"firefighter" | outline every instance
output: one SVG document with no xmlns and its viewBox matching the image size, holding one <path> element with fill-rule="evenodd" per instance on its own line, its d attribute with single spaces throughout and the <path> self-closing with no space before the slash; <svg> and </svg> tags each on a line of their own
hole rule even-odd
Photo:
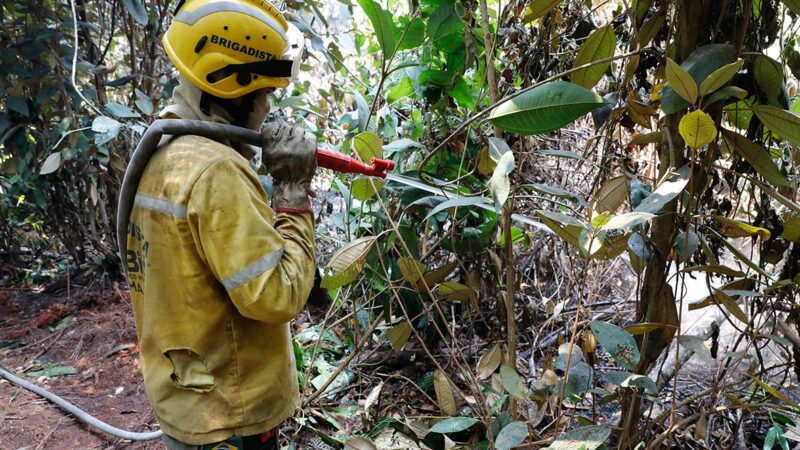
<svg viewBox="0 0 800 450">
<path fill-rule="evenodd" d="M 269 2 L 257 0 L 188 0 L 179 3 L 173 22 L 161 41 L 181 75 L 170 105 L 161 112 L 161 118 L 201 120 L 263 130 L 267 138 L 261 150 L 264 164 L 273 177 L 273 197 L 268 197 L 258 177 L 236 143 L 188 134 L 165 139 L 145 167 L 138 186 L 128 228 L 126 262 L 140 348 L 145 390 L 165 434 L 164 441 L 169 449 L 278 449 L 276 429 L 296 408 L 299 395 L 289 323 L 304 307 L 315 277 L 314 223 L 309 200 L 310 183 L 316 168 L 316 138 L 299 127 L 273 123 L 262 125 L 269 111 L 268 91 L 285 87 L 297 73 L 304 37 Z"/>
</svg>

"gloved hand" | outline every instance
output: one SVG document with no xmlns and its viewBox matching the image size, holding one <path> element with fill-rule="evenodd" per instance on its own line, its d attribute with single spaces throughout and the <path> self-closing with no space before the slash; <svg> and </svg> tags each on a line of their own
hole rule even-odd
<svg viewBox="0 0 800 450">
<path fill-rule="evenodd" d="M 309 195 L 313 195 L 310 184 L 316 170 L 316 154 L 317 142 L 315 136 L 302 128 L 282 123 L 271 122 L 264 125 L 262 129 L 263 141 L 263 163 L 272 176 L 273 180 L 273 208 L 278 212 L 287 212 L 294 213 L 307 212 L 311 210 Z"/>
</svg>

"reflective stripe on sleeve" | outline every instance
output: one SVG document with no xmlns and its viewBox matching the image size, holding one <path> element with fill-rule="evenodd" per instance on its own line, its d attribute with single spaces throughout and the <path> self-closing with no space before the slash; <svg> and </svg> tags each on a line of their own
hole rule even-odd
<svg viewBox="0 0 800 450">
<path fill-rule="evenodd" d="M 163 199 L 142 194 L 136 194 L 134 204 L 147 209 L 153 210 L 174 216 L 175 218 L 182 219 L 186 219 L 188 216 L 188 206 L 179 204 Z"/>
<path fill-rule="evenodd" d="M 249 282 L 256 278 L 268 270 L 274 268 L 278 263 L 282 257 L 285 249 L 281 248 L 264 256 L 238 272 L 221 281 L 226 290 L 229 292 L 240 286 Z"/>
</svg>

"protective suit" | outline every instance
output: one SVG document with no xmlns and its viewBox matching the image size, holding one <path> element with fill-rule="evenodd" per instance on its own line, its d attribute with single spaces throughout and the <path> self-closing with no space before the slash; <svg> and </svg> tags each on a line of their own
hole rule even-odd
<svg viewBox="0 0 800 450">
<path fill-rule="evenodd" d="M 181 136 L 164 143 L 150 160 L 142 176 L 131 215 L 127 241 L 127 268 L 137 328 L 145 387 L 164 433 L 187 444 L 204 444 L 223 440 L 233 435 L 245 436 L 268 432 L 292 414 L 298 400 L 297 378 L 288 322 L 301 311 L 313 285 L 315 270 L 314 227 L 312 212 L 274 214 L 258 178 L 245 159 L 227 144 L 195 136 Z M 174 105 L 165 109 L 161 116 L 231 123 L 224 108 L 214 105 L 206 113 L 199 108 L 201 91 L 183 78 L 174 93 Z M 254 110 L 250 122 L 257 130 L 268 110 Z"/>
</svg>

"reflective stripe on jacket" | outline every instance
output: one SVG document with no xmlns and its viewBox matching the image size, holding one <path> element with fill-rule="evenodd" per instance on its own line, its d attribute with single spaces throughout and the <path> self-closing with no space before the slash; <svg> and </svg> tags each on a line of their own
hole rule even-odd
<svg viewBox="0 0 800 450">
<path fill-rule="evenodd" d="M 298 400 L 297 378 L 288 322 L 301 311 L 313 285 L 315 266 L 313 214 L 278 214 L 274 216 L 258 178 L 243 157 L 226 145 L 199 136 L 181 136 L 159 149 L 146 167 L 138 189 L 129 227 L 127 265 L 139 341 L 145 389 L 165 433 L 188 444 L 203 444 L 222 440 L 232 435 L 252 435 L 268 431 L 290 416 Z"/>
</svg>

